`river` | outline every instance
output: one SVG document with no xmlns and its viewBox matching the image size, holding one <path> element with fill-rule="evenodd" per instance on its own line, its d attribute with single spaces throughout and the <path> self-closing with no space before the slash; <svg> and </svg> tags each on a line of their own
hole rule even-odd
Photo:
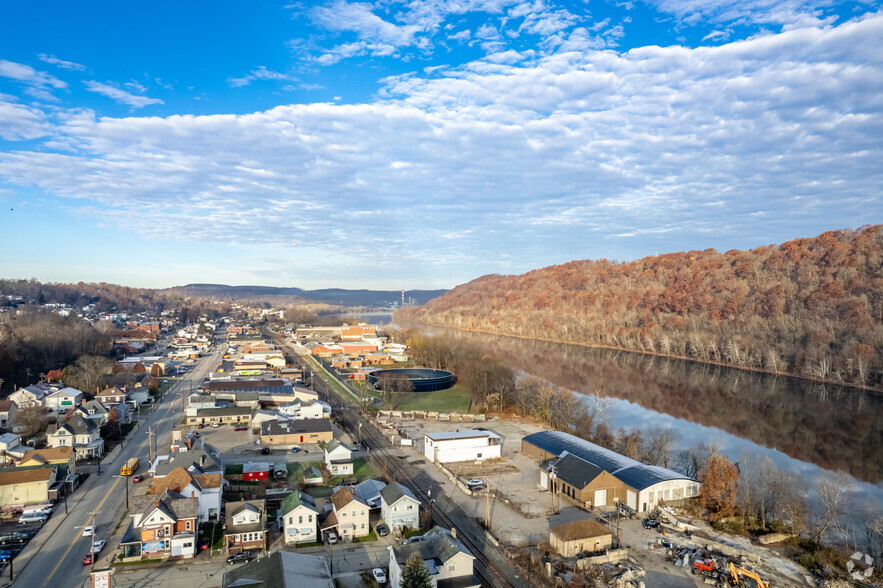
<svg viewBox="0 0 883 588">
<path fill-rule="evenodd" d="M 714 442 L 731 461 L 769 456 L 778 468 L 801 476 L 813 485 L 827 472 L 847 473 L 858 495 L 883 505 L 883 395 L 849 387 L 821 384 L 798 378 L 776 376 L 677 359 L 574 345 L 408 324 L 409 328 L 464 340 L 494 352 L 515 370 L 539 377 L 584 396 L 589 403 L 596 392 L 607 399 L 608 424 L 612 428 L 670 428 L 678 433 L 677 450 Z"/>
</svg>

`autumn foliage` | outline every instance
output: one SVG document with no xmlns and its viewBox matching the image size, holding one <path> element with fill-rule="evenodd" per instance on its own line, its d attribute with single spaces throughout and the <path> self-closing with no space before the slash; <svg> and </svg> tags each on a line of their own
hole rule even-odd
<svg viewBox="0 0 883 588">
<path fill-rule="evenodd" d="M 705 466 L 701 471 L 699 477 L 701 483 L 700 494 L 700 504 L 709 511 L 709 520 L 713 522 L 732 515 L 736 514 L 736 500 L 738 492 L 739 469 L 725 457 L 717 454 L 710 456 Z"/>
<path fill-rule="evenodd" d="M 796 240 L 746 251 L 719 252 L 712 250 L 672 253 L 625 263 L 586 260 L 535 270 L 519 276 L 488 275 L 460 286 L 422 306 L 400 309 L 395 318 L 459 328 L 657 353 L 780 373 L 793 373 L 816 379 L 881 387 L 883 379 L 883 225 L 830 232 L 814 238 Z"/>
</svg>

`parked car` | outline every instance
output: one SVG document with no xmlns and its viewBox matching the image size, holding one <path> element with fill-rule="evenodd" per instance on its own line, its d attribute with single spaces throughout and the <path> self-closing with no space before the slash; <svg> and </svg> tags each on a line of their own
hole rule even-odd
<svg viewBox="0 0 883 588">
<path fill-rule="evenodd" d="M 376 529 L 378 536 L 387 536 L 390 532 L 390 531 L 387 525 L 381 523 L 381 524 L 377 525 Z"/>
<path fill-rule="evenodd" d="M 374 580 L 379 584 L 384 584 L 388 581 L 385 573 L 383 569 L 379 568 L 374 568 L 371 573 Z"/>
<path fill-rule="evenodd" d="M 94 557 L 92 553 L 86 553 L 83 559 L 83 566 L 92 565 Z"/>
<path fill-rule="evenodd" d="M 94 542 L 93 549 L 93 553 L 97 554 L 101 552 L 105 546 L 107 541 L 103 540 L 97 540 Z"/>
<path fill-rule="evenodd" d="M 22 524 L 33 523 L 40 523 L 45 522 L 48 518 L 47 514 L 41 514 L 34 513 L 22 515 L 17 521 Z"/>
<path fill-rule="evenodd" d="M 337 534 L 333 531 L 329 531 L 326 536 L 327 540 L 329 544 L 336 544 L 338 540 L 338 538 Z"/>
<path fill-rule="evenodd" d="M 216 422 L 211 424 L 212 428 L 219 428 L 219 423 Z"/>
<path fill-rule="evenodd" d="M 205 428 L 205 424 L 201 423 L 200 422 L 197 426 L 198 429 L 203 429 Z"/>
<path fill-rule="evenodd" d="M 132 478 L 132 482 L 135 483 L 139 483 L 143 481 L 145 477 L 141 474 L 137 474 Z"/>
<path fill-rule="evenodd" d="M 472 479 L 466 482 L 467 488 L 473 491 L 482 489 L 485 487 L 485 483 L 483 480 L 475 478 L 477 479 Z"/>
<path fill-rule="evenodd" d="M 199 552 L 200 551 L 204 551 L 208 549 L 211 545 L 211 539 L 207 537 L 201 539 L 198 545 Z"/>
<path fill-rule="evenodd" d="M 270 448 L 268 447 L 263 447 L 260 451 L 260 452 L 262 455 L 266 455 L 270 454 Z"/>
<path fill-rule="evenodd" d="M 88 537 L 93 535 L 94 531 L 94 527 L 90 525 L 85 527 L 82 532 L 82 536 L 84 537 Z"/>
<path fill-rule="evenodd" d="M 245 562 L 250 562 L 253 558 L 252 554 L 248 551 L 244 551 L 237 554 L 229 556 L 226 561 L 230 564 Z"/>
<path fill-rule="evenodd" d="M 248 427 L 242 426 L 236 426 L 238 427 L 234 427 L 234 431 L 244 431 L 248 430 Z"/>
<path fill-rule="evenodd" d="M 199 432 L 194 432 L 193 434 L 195 438 L 199 438 L 200 436 Z"/>
<path fill-rule="evenodd" d="M 292 453 L 298 453 L 300 450 L 300 448 L 296 447 L 292 447 Z"/>
<path fill-rule="evenodd" d="M 649 529 L 654 529 L 659 527 L 660 523 L 657 519 L 648 518 L 643 520 L 643 527 Z"/>
</svg>

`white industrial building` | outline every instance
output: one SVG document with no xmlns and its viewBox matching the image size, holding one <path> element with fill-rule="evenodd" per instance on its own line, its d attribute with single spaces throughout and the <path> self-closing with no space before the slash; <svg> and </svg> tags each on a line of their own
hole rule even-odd
<svg viewBox="0 0 883 588">
<path fill-rule="evenodd" d="M 443 463 L 469 461 L 482 461 L 488 459 L 501 457 L 502 441 L 500 436 L 490 431 L 484 430 L 467 430 L 454 432 L 426 433 L 424 439 L 424 454 L 432 463 Z"/>
</svg>

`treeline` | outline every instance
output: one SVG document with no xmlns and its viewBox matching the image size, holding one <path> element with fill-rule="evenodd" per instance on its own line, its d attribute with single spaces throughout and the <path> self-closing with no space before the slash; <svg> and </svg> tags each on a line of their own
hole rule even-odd
<svg viewBox="0 0 883 588">
<path fill-rule="evenodd" d="M 80 282 L 76 284 L 54 283 L 41 283 L 34 279 L 26 280 L 0 279 L 0 293 L 4 298 L 0 304 L 12 305 L 16 303 L 4 297 L 9 296 L 21 296 L 26 303 L 45 304 L 49 303 L 66 304 L 79 308 L 94 303 L 98 312 L 113 311 L 127 311 L 138 312 L 148 310 L 162 310 L 168 305 L 176 308 L 181 305 L 183 298 L 164 294 L 151 289 L 130 287 L 106 283 L 90 283 Z"/>
<path fill-rule="evenodd" d="M 854 230 L 830 231 L 819 236 L 750 250 L 720 253 L 712 249 L 667 254 L 626 263 L 586 260 L 535 270 L 519 276 L 488 275 L 458 287 L 420 307 L 407 307 L 396 311 L 396 318 L 459 328 L 656 353 L 780 373 L 791 373 L 817 379 L 880 387 L 883 379 L 883 224 Z"/>
<path fill-rule="evenodd" d="M 19 387 L 33 384 L 50 371 L 64 368 L 85 356 L 103 356 L 111 349 L 111 341 L 109 337 L 78 318 L 72 317 L 62 317 L 52 312 L 36 309 L 20 311 L 0 314 L 0 391 L 4 396 Z"/>
</svg>

